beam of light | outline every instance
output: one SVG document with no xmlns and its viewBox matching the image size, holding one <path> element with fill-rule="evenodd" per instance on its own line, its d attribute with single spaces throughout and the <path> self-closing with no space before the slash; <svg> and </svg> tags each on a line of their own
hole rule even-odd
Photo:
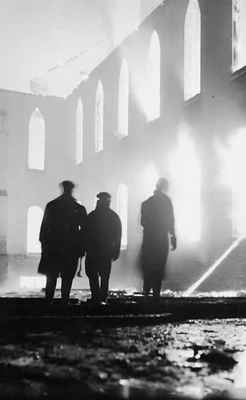
<svg viewBox="0 0 246 400">
<path fill-rule="evenodd" d="M 201 277 L 184 292 L 184 296 L 187 297 L 193 294 L 210 275 L 216 270 L 231 253 L 235 248 L 237 248 L 240 243 L 243 239 L 243 237 L 239 237 L 241 238 L 236 239 L 226 251 L 215 261 Z"/>
<path fill-rule="evenodd" d="M 228 187 L 231 192 L 232 198 L 232 208 L 230 217 L 232 221 L 233 234 L 235 237 L 246 236 L 246 211 L 245 207 L 246 201 L 246 187 L 244 183 L 245 179 L 246 161 L 245 153 L 246 141 L 245 129 L 240 129 L 236 134 L 232 135 L 228 142 L 223 146 L 216 143 L 217 151 L 222 164 L 221 183 Z"/>
<path fill-rule="evenodd" d="M 180 133 L 177 148 L 173 154 L 170 157 L 169 161 L 171 197 L 173 200 L 176 223 L 176 229 L 179 240 L 185 243 L 195 243 L 200 240 L 201 232 L 201 174 L 199 161 L 194 144 L 188 132 L 188 127 L 182 124 L 180 127 Z"/>
</svg>

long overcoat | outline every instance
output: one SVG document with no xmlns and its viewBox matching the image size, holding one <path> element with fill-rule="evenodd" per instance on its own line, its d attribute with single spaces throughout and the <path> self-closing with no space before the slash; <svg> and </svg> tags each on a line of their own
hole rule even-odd
<svg viewBox="0 0 246 400">
<path fill-rule="evenodd" d="M 155 192 L 153 196 L 152 196 L 142 203 L 141 210 L 141 224 L 143 227 L 143 238 L 141 259 L 142 263 L 142 267 L 144 272 L 148 270 L 155 272 L 162 273 L 164 276 L 166 262 L 169 249 L 169 234 L 174 235 L 174 215 L 172 203 L 168 196 L 160 192 Z"/>
<path fill-rule="evenodd" d="M 120 253 L 121 237 L 122 230 L 120 218 L 114 211 L 109 208 L 98 207 L 87 216 L 86 232 L 86 252 L 87 256 L 91 259 L 103 259 L 110 260 L 117 259 Z"/>
<path fill-rule="evenodd" d="M 47 204 L 41 226 L 39 239 L 41 243 L 42 251 L 38 272 L 42 274 L 62 273 L 69 269 L 76 269 L 79 257 L 84 255 L 84 229 L 86 222 L 87 215 L 85 207 L 81 206 L 72 196 L 66 195 L 61 195 L 61 196 L 52 201 Z"/>
</svg>

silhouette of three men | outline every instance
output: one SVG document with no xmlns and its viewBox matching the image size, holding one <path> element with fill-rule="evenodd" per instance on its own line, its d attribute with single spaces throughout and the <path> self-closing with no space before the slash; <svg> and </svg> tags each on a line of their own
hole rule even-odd
<svg viewBox="0 0 246 400">
<path fill-rule="evenodd" d="M 119 258 L 121 241 L 122 227 L 119 216 L 110 208 L 111 196 L 108 192 L 100 192 L 97 196 L 97 202 L 95 210 L 88 215 L 84 206 L 80 205 L 73 196 L 75 185 L 70 181 L 63 181 L 60 185 L 62 192 L 60 196 L 47 204 L 40 230 L 40 238 L 42 252 L 38 272 L 47 276 L 45 292 L 47 300 L 51 300 L 54 296 L 58 276 L 62 276 L 61 293 L 64 302 L 68 302 L 73 280 L 78 266 L 78 260 L 85 256 L 85 270 L 88 277 L 91 291 L 92 299 L 95 303 L 107 300 L 112 262 Z M 165 274 L 165 268 L 169 250 L 169 236 L 171 240 L 172 250 L 176 249 L 176 241 L 173 206 L 171 200 L 167 195 L 168 183 L 165 178 L 159 178 L 154 195 L 142 203 L 141 210 L 141 223 L 143 227 L 142 260 L 143 282 L 143 291 L 147 297 L 152 289 L 154 298 L 159 298 L 163 279 Z"/>
</svg>

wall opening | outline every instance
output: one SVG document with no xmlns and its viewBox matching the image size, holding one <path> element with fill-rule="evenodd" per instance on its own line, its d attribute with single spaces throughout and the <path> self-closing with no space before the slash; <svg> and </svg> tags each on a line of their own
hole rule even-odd
<svg viewBox="0 0 246 400">
<path fill-rule="evenodd" d="M 127 136 L 128 134 L 128 122 L 129 100 L 129 73 L 127 61 L 124 59 L 121 66 L 119 81 L 119 88 L 118 109 L 118 132 L 120 136 Z"/>
<path fill-rule="evenodd" d="M 187 9 L 185 18 L 184 31 L 184 100 L 188 100 L 200 93 L 201 89 L 201 15 L 200 8 L 199 4 L 197 0 L 190 0 Z"/>
<path fill-rule="evenodd" d="M 28 168 L 36 170 L 44 170 L 45 166 L 45 121 L 43 116 L 37 107 L 33 112 L 30 119 L 29 126 L 29 132 L 28 155 Z"/>
<path fill-rule="evenodd" d="M 77 103 L 76 116 L 76 163 L 78 164 L 82 163 L 83 159 L 83 104 L 81 98 L 79 98 Z"/>
<path fill-rule="evenodd" d="M 233 0 L 232 3 L 232 70 L 233 72 L 245 66 L 246 64 L 246 28 L 245 24 L 246 18 L 246 4 L 245 0 Z"/>
<path fill-rule="evenodd" d="M 103 150 L 103 139 L 104 119 L 104 95 L 103 86 L 101 82 L 102 81 L 99 81 L 97 87 L 96 94 L 95 115 L 95 152 L 99 152 Z"/>
<path fill-rule="evenodd" d="M 160 42 L 159 37 L 156 31 L 154 31 L 151 37 L 148 58 L 147 72 L 148 76 L 148 104 L 147 115 L 148 121 L 152 121 L 160 117 L 160 69 L 161 65 L 160 50 Z"/>
<path fill-rule="evenodd" d="M 43 216 L 43 212 L 41 208 L 37 206 L 32 206 L 28 209 L 27 218 L 27 253 L 30 254 L 40 254 L 41 250 L 41 248 L 39 240 L 39 234 Z"/>
</svg>

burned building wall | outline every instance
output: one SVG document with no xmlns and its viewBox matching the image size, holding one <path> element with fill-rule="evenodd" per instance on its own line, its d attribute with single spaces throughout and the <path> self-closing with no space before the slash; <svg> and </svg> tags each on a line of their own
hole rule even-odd
<svg viewBox="0 0 246 400">
<path fill-rule="evenodd" d="M 185 289 L 205 271 L 233 240 L 233 222 L 231 216 L 231 190 L 221 179 L 223 167 L 218 152 L 218 145 L 226 145 L 228 139 L 240 126 L 244 126 L 245 77 L 242 71 L 232 74 L 232 1 L 200 1 L 201 23 L 201 93 L 184 102 L 184 27 L 188 1 L 174 1 L 165 2 L 153 12 L 139 28 L 95 70 L 90 74 L 89 79 L 78 87 L 67 101 L 69 121 L 72 127 L 77 99 L 81 96 L 84 106 L 84 162 L 75 168 L 75 173 L 80 185 L 81 197 L 89 209 L 93 207 L 96 193 L 101 190 L 109 190 L 113 196 L 113 207 L 116 208 L 117 187 L 122 183 L 128 187 L 129 198 L 128 209 L 128 244 L 115 268 L 115 285 L 121 276 L 123 285 L 139 284 L 137 269 L 141 242 L 141 230 L 139 217 L 141 202 L 153 192 L 157 174 L 169 177 L 172 191 L 172 179 L 175 174 L 170 174 L 169 162 L 177 148 L 182 129 L 188 129 L 201 172 L 201 230 L 199 240 L 192 242 L 180 239 L 178 251 L 170 256 L 167 277 L 167 287 L 174 289 Z M 152 121 L 148 121 L 148 109 L 151 105 L 148 97 L 146 71 L 151 34 L 155 31 L 159 34 L 161 61 L 160 117 Z M 119 77 L 122 60 L 127 60 L 130 77 L 129 106 L 129 129 L 128 136 L 122 138 L 118 136 L 117 128 Z M 105 97 L 104 112 L 104 150 L 96 154 L 94 148 L 95 95 L 97 83 L 100 79 L 103 85 Z M 190 215 L 189 235 L 195 227 L 196 221 L 194 216 Z M 188 169 L 187 176 L 182 177 L 189 185 L 193 178 Z M 233 272 L 227 277 L 234 286 Z"/>
<path fill-rule="evenodd" d="M 46 203 L 57 194 L 57 184 L 62 178 L 73 179 L 78 185 L 76 196 L 89 211 L 93 209 L 97 192 L 106 190 L 112 194 L 112 207 L 117 211 L 117 194 L 120 184 L 126 186 L 128 195 L 127 236 L 127 246 L 122 251 L 121 257 L 114 267 L 112 285 L 116 287 L 140 287 L 139 270 L 142 231 L 140 224 L 140 206 L 142 201 L 152 194 L 158 176 L 163 175 L 170 179 L 170 194 L 174 201 L 177 219 L 181 232 L 178 231 L 178 250 L 170 255 L 167 271 L 166 287 L 183 291 L 198 278 L 235 239 L 232 187 L 223 178 L 224 163 L 223 154 L 227 152 L 232 137 L 245 127 L 246 81 L 244 68 L 232 72 L 232 45 L 233 35 L 232 0 L 181 0 L 166 0 L 116 49 L 79 86 L 66 100 L 53 97 L 43 97 L 0 91 L 0 118 L 6 125 L 0 130 L 1 172 L 0 200 L 1 204 L 1 252 L 10 254 L 10 264 L 18 267 L 18 274 L 36 274 L 37 257 L 27 256 L 27 212 L 30 206 L 37 206 L 43 209 Z M 189 99 L 184 101 L 185 39 L 185 24 L 189 6 L 192 13 L 200 11 L 201 55 L 201 91 Z M 28 169 L 28 129 L 30 116 L 37 107 L 45 118 L 46 138 L 44 171 L 36 171 Z M 153 92 L 149 88 L 149 51 L 154 32 L 160 47 L 160 116 L 151 119 Z M 127 63 L 129 78 L 128 121 L 128 134 L 122 135 L 119 131 L 118 117 L 119 81 L 121 68 L 123 62 Z M 225 280 L 234 288 L 244 288 L 245 277 L 240 273 L 240 281 L 234 275 L 238 260 L 243 258 L 234 254 L 234 271 L 228 265 L 219 270 L 217 281 L 211 278 L 204 290 L 216 289 L 216 285 L 222 287 Z M 96 91 L 100 80 L 103 90 L 103 150 L 95 152 L 95 133 Z M 76 113 L 79 99 L 83 106 L 83 159 L 79 164 L 76 159 Z M 11 267 L 14 275 L 17 267 Z"/>
</svg>

